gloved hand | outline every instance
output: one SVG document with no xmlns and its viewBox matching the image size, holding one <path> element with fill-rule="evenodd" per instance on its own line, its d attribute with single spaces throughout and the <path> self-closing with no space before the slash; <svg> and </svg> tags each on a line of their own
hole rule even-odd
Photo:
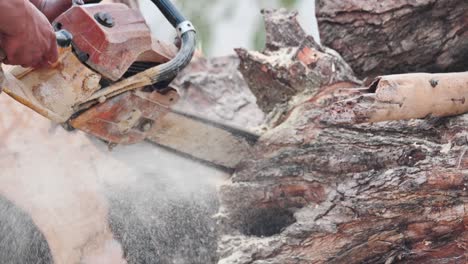
<svg viewBox="0 0 468 264">
<path fill-rule="evenodd" d="M 6 1 L 0 1 L 0 46 L 6 54 L 7 58 L 3 62 L 7 64 L 18 65 L 25 67 L 45 67 L 57 61 L 58 57 L 58 53 L 55 34 L 51 25 L 45 16 L 32 4 L 27 0 L 10 0 Z"/>
</svg>

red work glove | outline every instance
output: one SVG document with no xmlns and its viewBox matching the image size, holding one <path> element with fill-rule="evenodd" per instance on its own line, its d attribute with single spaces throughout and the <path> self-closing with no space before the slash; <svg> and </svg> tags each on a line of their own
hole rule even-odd
<svg viewBox="0 0 468 264">
<path fill-rule="evenodd" d="M 9 0 L 7 1 L 0 1 L 0 46 L 6 54 L 7 58 L 3 62 L 7 64 L 18 65 L 25 67 L 45 67 L 57 61 L 58 57 L 58 53 L 55 35 L 53 28 L 45 16 L 27 0 Z"/>
</svg>

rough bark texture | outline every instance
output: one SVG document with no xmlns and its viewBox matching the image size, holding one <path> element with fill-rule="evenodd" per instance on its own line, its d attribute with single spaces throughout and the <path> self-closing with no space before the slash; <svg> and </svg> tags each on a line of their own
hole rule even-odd
<svg viewBox="0 0 468 264">
<path fill-rule="evenodd" d="M 220 191 L 222 211 L 217 215 L 223 234 L 219 243 L 220 263 L 280 264 L 295 263 L 466 263 L 468 246 L 468 153 L 468 115 L 446 118 L 355 125 L 338 123 L 326 118 L 330 113 L 327 107 L 353 95 L 345 88 L 354 77 L 338 70 L 322 73 L 317 81 L 307 83 L 304 88 L 314 92 L 308 95 L 302 94 L 300 104 L 289 102 L 294 107 L 276 127 L 265 134 L 256 148 L 254 157 L 241 164 L 231 183 L 223 186 Z M 296 62 L 289 60 L 284 65 L 254 74 L 242 70 L 249 85 L 258 81 L 263 85 L 251 87 L 254 91 L 258 89 L 280 89 L 276 76 Z M 277 21 L 292 22 L 295 17 L 279 11 L 266 17 L 267 28 L 281 28 Z M 297 30 L 277 31 L 274 43 L 288 43 Z M 241 56 L 241 65 L 251 65 L 252 56 Z M 266 54 L 262 58 L 266 61 L 276 59 L 275 55 Z M 286 78 L 291 82 L 301 80 L 297 76 L 290 75 Z M 281 103 L 278 94 L 272 97 L 272 102 Z M 288 98 L 297 97 L 301 90 L 295 90 Z M 259 96 L 259 103 L 270 100 Z M 321 48 L 315 45 L 312 53 Z M 321 78 L 334 81 L 322 82 Z"/>
<path fill-rule="evenodd" d="M 284 116 L 301 97 L 314 95 L 319 87 L 341 82 L 359 83 L 351 69 L 341 57 L 334 51 L 319 45 L 315 42 L 312 36 L 306 34 L 296 19 L 298 13 L 289 13 L 285 10 L 276 11 L 264 10 L 263 15 L 270 23 L 266 23 L 267 44 L 263 53 L 241 49 L 236 50 L 241 60 L 239 68 L 257 99 L 257 104 L 266 113 L 270 113 L 268 122 L 273 126 L 282 120 Z"/>
<path fill-rule="evenodd" d="M 464 0 L 392 0 L 382 1 L 354 0 L 350 1 L 334 0 L 317 0 L 317 13 L 322 42 L 339 52 L 360 77 L 374 76 L 382 74 L 417 72 L 439 72 L 462 71 L 468 69 L 468 2 Z"/>
</svg>

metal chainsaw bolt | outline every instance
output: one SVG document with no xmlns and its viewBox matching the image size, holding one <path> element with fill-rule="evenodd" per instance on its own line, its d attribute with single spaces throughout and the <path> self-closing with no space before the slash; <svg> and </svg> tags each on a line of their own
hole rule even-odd
<svg viewBox="0 0 468 264">
<path fill-rule="evenodd" d="M 95 18 L 101 25 L 111 28 L 109 27 L 113 27 L 115 24 L 113 17 L 108 13 L 104 12 L 99 12 L 95 14 Z"/>
</svg>

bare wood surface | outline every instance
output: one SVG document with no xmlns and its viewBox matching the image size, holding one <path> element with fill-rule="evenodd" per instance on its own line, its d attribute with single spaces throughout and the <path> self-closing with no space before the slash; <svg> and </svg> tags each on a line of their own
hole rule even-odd
<svg viewBox="0 0 468 264">
<path fill-rule="evenodd" d="M 468 94 L 468 72 L 454 73 L 432 74 L 421 73 L 379 76 L 368 88 L 348 89 L 342 89 L 348 94 L 353 96 L 346 99 L 337 101 L 327 110 L 328 114 L 322 118 L 323 121 L 330 120 L 336 123 L 342 122 L 350 124 L 375 122 L 395 120 L 404 120 L 425 118 L 454 116 L 468 112 L 467 96 Z"/>
</svg>

